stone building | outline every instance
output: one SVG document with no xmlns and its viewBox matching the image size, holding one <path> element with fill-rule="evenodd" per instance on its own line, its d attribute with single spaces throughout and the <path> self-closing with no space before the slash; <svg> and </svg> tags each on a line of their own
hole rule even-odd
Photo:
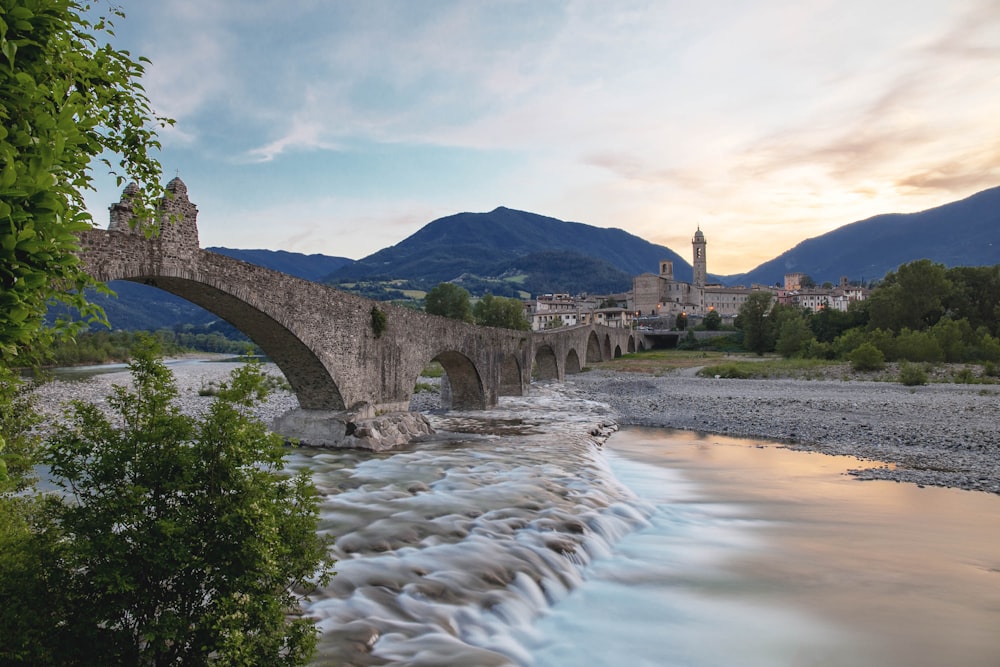
<svg viewBox="0 0 1000 667">
<path fill-rule="evenodd" d="M 851 302 L 866 300 L 869 291 L 863 287 L 850 284 L 847 277 L 842 277 L 836 287 L 831 286 L 823 287 L 819 286 L 803 287 L 802 284 L 807 276 L 801 273 L 791 273 L 785 275 L 784 288 L 778 291 L 778 303 L 806 308 L 815 312 L 828 308 L 846 312 Z"/>
<path fill-rule="evenodd" d="M 728 287 L 707 282 L 707 240 L 699 226 L 692 239 L 692 255 L 693 281 L 689 283 L 675 280 L 672 261 L 661 260 L 659 274 L 646 273 L 633 277 L 633 289 L 629 306 L 639 317 L 651 317 L 674 318 L 680 314 L 699 319 L 709 312 L 716 311 L 726 320 L 736 316 L 749 295 L 753 292 L 764 288 L 755 285 L 750 288 L 740 286 Z"/>
<path fill-rule="evenodd" d="M 582 296 L 572 296 L 566 293 L 537 295 L 536 299 L 525 303 L 525 314 L 531 323 L 533 331 L 539 331 L 566 326 L 597 324 L 617 328 L 630 328 L 632 323 L 632 312 L 631 308 L 613 307 L 601 307 L 601 303 L 618 300 L 612 297 Z"/>
</svg>

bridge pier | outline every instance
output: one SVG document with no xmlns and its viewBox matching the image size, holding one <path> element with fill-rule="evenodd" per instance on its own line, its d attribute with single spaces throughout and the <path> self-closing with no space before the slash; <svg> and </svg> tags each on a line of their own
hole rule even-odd
<svg viewBox="0 0 1000 667">
<path fill-rule="evenodd" d="M 427 418 L 419 412 L 393 412 L 375 415 L 373 410 L 352 411 L 314 410 L 295 408 L 276 418 L 271 425 L 272 430 L 289 440 L 305 445 L 327 448 L 356 448 L 377 451 L 386 451 L 403 445 L 418 437 L 434 433 Z"/>
</svg>

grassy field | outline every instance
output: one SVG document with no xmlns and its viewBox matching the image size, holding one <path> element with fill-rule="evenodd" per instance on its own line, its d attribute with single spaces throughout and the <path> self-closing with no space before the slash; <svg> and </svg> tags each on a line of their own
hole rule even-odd
<svg viewBox="0 0 1000 667">
<path fill-rule="evenodd" d="M 717 352 L 667 350 L 652 350 L 636 353 L 626 354 L 614 360 L 587 364 L 591 367 L 624 372 L 647 373 L 657 375 L 681 369 L 700 367 L 722 363 L 734 357 L 733 355 Z"/>
<path fill-rule="evenodd" d="M 814 359 L 786 359 L 776 355 L 757 356 L 753 354 L 670 350 L 655 350 L 625 355 L 614 360 L 589 364 L 589 368 L 660 375 L 696 368 L 699 376 L 739 379 L 768 378 L 790 378 L 812 380 L 830 379 L 839 380 L 868 380 L 892 382 L 900 381 L 902 365 L 894 363 L 886 364 L 882 370 L 867 372 L 854 371 L 849 362 Z M 927 376 L 926 381 L 934 383 L 997 384 L 1000 380 L 993 365 L 959 364 L 910 364 L 920 368 Z"/>
<path fill-rule="evenodd" d="M 785 359 L 775 355 L 760 356 L 749 353 L 736 353 L 672 350 L 654 350 L 624 355 L 614 360 L 591 364 L 590 367 L 625 372 L 646 373 L 660 375 L 685 369 L 699 368 L 698 374 L 709 377 L 752 378 L 794 377 L 808 379 L 826 377 L 838 377 L 851 372 L 847 362 L 812 359 Z"/>
</svg>

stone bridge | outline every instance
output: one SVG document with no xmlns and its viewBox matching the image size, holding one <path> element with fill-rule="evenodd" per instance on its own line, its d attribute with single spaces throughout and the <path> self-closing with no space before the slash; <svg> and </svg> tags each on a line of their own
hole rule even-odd
<svg viewBox="0 0 1000 667">
<path fill-rule="evenodd" d="M 284 374 L 301 406 L 297 420 L 279 420 L 274 427 L 282 434 L 319 444 L 335 444 L 301 421 L 318 418 L 319 429 L 329 429 L 331 419 L 340 422 L 340 440 L 353 434 L 360 422 L 387 413 L 407 412 L 418 377 L 430 361 L 438 361 L 447 373 L 442 392 L 443 407 L 468 411 L 493 406 L 501 395 L 522 395 L 533 379 L 565 379 L 566 375 L 579 372 L 585 364 L 610 359 L 643 346 L 642 335 L 626 329 L 597 326 L 568 327 L 548 332 L 518 331 L 478 326 L 372 300 L 201 249 L 198 238 L 196 206 L 190 202 L 185 184 L 177 177 L 168 184 L 159 235 L 151 237 L 132 223 L 130 198 L 136 190 L 126 187 L 121 202 L 112 205 L 108 230 L 93 229 L 81 234 L 81 259 L 87 271 L 99 281 L 127 280 L 155 286 L 192 302 L 228 321 L 253 340 Z"/>
</svg>

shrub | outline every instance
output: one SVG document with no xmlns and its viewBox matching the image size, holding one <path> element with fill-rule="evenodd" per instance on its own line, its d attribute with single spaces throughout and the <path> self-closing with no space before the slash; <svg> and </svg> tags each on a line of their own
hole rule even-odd
<svg viewBox="0 0 1000 667">
<path fill-rule="evenodd" d="M 694 332 L 689 330 L 683 339 L 680 340 L 677 344 L 677 350 L 694 350 L 699 348 L 699 342 Z"/>
<path fill-rule="evenodd" d="M 992 361 L 987 361 L 983 366 L 983 375 L 993 377 L 1000 377 L 1000 367 Z"/>
<path fill-rule="evenodd" d="M 929 331 L 914 331 L 903 328 L 896 340 L 896 359 L 918 362 L 941 362 L 945 360 L 945 353 L 940 344 Z"/>
<path fill-rule="evenodd" d="M 970 368 L 964 367 L 953 375 L 953 382 L 957 384 L 975 384 L 980 381 Z"/>
<path fill-rule="evenodd" d="M 697 372 L 700 376 L 733 379 L 746 379 L 751 377 L 751 373 L 738 364 L 733 363 L 719 365 L 706 367 Z"/>
<path fill-rule="evenodd" d="M 851 363 L 853 369 L 857 371 L 874 371 L 884 369 L 885 362 L 885 358 L 881 350 L 880 350 L 870 343 L 865 342 L 860 345 L 848 354 L 848 358 Z"/>
<path fill-rule="evenodd" d="M 927 372 L 923 368 L 916 364 L 904 362 L 900 366 L 899 377 L 899 381 L 906 386 L 917 386 L 927 384 L 928 380 Z"/>
</svg>

